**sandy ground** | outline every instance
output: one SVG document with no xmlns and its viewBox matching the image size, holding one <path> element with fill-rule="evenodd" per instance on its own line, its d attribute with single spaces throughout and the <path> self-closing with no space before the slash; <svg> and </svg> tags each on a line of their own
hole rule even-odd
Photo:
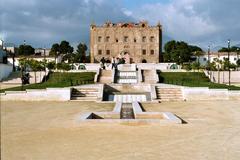
<svg viewBox="0 0 240 160">
<path fill-rule="evenodd" d="M 178 159 L 185 160 L 240 160 L 240 101 L 204 101 L 202 102 L 167 102 L 159 104 L 142 104 L 147 111 L 169 111 L 176 114 L 187 122 L 187 124 L 158 125 L 154 124 L 126 125 L 128 124 L 82 124 L 75 120 L 79 114 L 90 111 L 111 111 L 114 104 L 99 104 L 92 102 L 8 102 L 1 102 L 1 159 L 6 160 L 63 160 L 67 159 L 76 160 L 112 160 L 143 159 L 150 160 L 155 159 L 174 160 Z"/>
</svg>

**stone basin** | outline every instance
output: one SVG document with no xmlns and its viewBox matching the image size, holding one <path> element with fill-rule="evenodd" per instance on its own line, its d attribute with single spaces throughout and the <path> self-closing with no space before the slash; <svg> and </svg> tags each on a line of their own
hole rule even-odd
<svg viewBox="0 0 240 160">
<path fill-rule="evenodd" d="M 117 122 L 119 123 L 128 121 L 130 122 L 134 122 L 139 123 L 137 122 L 154 123 L 172 123 L 181 124 L 182 120 L 172 113 L 170 112 L 144 112 L 142 108 L 139 104 L 138 102 L 128 103 L 117 102 L 112 112 L 94 112 L 86 113 L 80 116 L 79 120 L 81 121 L 79 122 L 109 122 L 114 123 L 112 122 Z M 132 107 L 133 115 L 129 117 L 130 116 L 124 116 L 122 111 L 124 108 L 128 108 Z"/>
</svg>

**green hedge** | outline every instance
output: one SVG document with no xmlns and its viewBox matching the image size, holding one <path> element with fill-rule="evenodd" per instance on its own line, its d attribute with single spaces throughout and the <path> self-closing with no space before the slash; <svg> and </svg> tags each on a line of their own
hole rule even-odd
<svg viewBox="0 0 240 160">
<path fill-rule="evenodd" d="M 90 84 L 94 83 L 94 80 L 95 72 L 90 72 L 74 73 L 62 72 L 64 73 L 57 72 L 53 72 L 55 73 L 50 73 L 48 78 L 46 82 L 34 84 L 24 85 L 22 89 L 21 85 L 20 87 L 16 87 L 0 90 L 0 92 L 9 91 L 19 91 L 29 89 L 39 89 L 52 88 L 63 87 L 74 86 L 82 84 Z"/>
<path fill-rule="evenodd" d="M 230 86 L 223 84 L 221 84 L 210 82 L 209 78 L 205 76 L 206 75 L 202 72 L 164 72 L 158 72 L 159 78 L 159 82 L 162 83 L 172 84 L 185 86 L 194 87 L 203 87 L 216 88 L 220 88 L 234 90 L 240 90 L 240 87 L 234 86 Z"/>
</svg>

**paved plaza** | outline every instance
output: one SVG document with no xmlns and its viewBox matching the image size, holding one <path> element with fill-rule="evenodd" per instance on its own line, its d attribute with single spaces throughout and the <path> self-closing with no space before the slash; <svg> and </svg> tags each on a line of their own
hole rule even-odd
<svg viewBox="0 0 240 160">
<path fill-rule="evenodd" d="M 24 101 L 1 102 L 1 159 L 8 160 L 22 159 L 47 160 L 58 159 L 56 160 L 75 159 L 93 160 L 100 159 L 108 160 L 145 159 L 156 159 L 173 160 L 177 159 L 188 160 L 217 160 L 221 159 L 232 160 L 240 160 L 240 112 L 239 101 L 204 101 L 182 102 L 142 103 L 142 105 L 147 111 L 162 112 L 171 112 L 182 118 L 187 123 L 183 124 L 160 124 L 156 124 L 138 123 L 140 124 L 116 123 L 85 124 L 77 122 L 77 117 L 81 114 L 87 112 L 107 112 L 112 110 L 115 104 L 111 103 L 79 102 L 25 102 Z"/>
</svg>

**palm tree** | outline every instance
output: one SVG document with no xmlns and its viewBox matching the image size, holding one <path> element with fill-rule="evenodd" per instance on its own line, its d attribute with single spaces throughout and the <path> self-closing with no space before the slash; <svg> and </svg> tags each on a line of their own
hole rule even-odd
<svg viewBox="0 0 240 160">
<path fill-rule="evenodd" d="M 198 80 L 198 84 L 199 82 L 199 73 L 200 63 L 199 60 L 201 55 L 202 57 L 203 53 L 202 51 L 195 51 L 194 54 L 195 57 L 196 55 L 197 59 L 197 64 L 198 74 L 198 78 L 197 76 Z"/>
<path fill-rule="evenodd" d="M 220 69 L 222 69 L 223 65 L 223 61 L 218 58 L 220 57 L 214 59 L 214 60 L 216 64 L 218 72 L 218 83 L 220 83 Z"/>
<path fill-rule="evenodd" d="M 201 51 L 195 51 L 194 54 L 194 56 L 198 57 L 197 58 L 198 67 L 198 71 L 199 73 L 200 61 L 199 63 L 200 55 L 201 57 L 204 53 Z"/>
</svg>

